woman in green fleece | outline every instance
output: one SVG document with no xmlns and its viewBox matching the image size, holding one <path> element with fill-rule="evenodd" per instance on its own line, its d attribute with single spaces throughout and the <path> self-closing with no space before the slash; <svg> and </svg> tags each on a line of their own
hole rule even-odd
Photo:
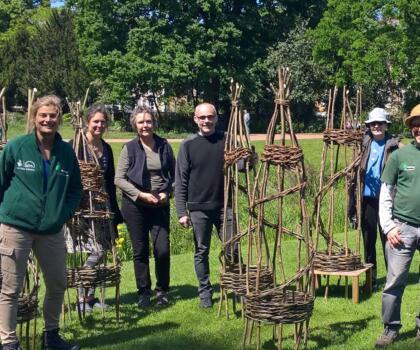
<svg viewBox="0 0 420 350">
<path fill-rule="evenodd" d="M 66 287 L 66 258 L 63 225 L 73 214 L 80 202 L 82 191 L 80 172 L 77 160 L 71 146 L 62 140 L 57 131 L 62 119 L 62 115 L 59 98 L 55 96 L 44 96 L 36 101 L 32 107 L 31 114 L 34 130 L 31 134 L 15 138 L 7 144 L 0 158 L 0 248 L 2 283 L 0 298 L 0 334 L 3 350 L 21 350 L 16 334 L 16 322 L 18 299 L 25 273 L 29 252 L 33 250 L 44 276 L 46 291 L 43 308 L 44 326 L 42 341 L 42 349 L 61 349 L 78 350 L 79 346 L 62 339 L 58 333 L 59 317 Z"/>
</svg>

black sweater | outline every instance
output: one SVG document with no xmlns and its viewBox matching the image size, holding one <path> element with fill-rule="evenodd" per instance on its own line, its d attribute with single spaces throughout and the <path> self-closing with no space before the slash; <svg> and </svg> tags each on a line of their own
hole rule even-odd
<svg viewBox="0 0 420 350">
<path fill-rule="evenodd" d="M 187 209 L 190 211 L 219 209 L 223 207 L 224 179 L 223 172 L 225 136 L 223 132 L 217 131 L 208 137 L 196 134 L 185 139 L 180 146 L 176 166 L 176 176 L 175 187 L 176 207 L 178 218 L 187 215 Z"/>
</svg>

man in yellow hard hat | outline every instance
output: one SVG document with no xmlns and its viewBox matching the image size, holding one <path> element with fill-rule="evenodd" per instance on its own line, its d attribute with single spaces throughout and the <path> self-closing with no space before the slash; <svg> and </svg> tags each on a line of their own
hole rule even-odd
<svg viewBox="0 0 420 350">
<path fill-rule="evenodd" d="M 382 320 L 384 324 L 384 332 L 378 339 L 375 345 L 379 348 L 388 346 L 397 338 L 401 327 L 401 303 L 404 290 L 407 283 L 409 270 L 415 251 L 420 248 L 420 104 L 414 107 L 404 122 L 410 129 L 414 139 L 412 143 L 392 153 L 381 177 L 382 182 L 380 196 L 379 210 L 380 222 L 384 233 L 387 237 L 386 252 L 388 263 L 387 279 L 382 298 Z M 420 314 L 416 318 L 417 333 L 416 340 L 420 343 Z"/>
</svg>

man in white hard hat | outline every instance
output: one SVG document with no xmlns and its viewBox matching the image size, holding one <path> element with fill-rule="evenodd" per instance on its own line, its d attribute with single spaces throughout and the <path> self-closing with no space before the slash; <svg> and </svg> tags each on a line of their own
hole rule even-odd
<svg viewBox="0 0 420 350">
<path fill-rule="evenodd" d="M 375 343 L 377 348 L 389 346 L 398 336 L 401 325 L 401 317 L 400 313 L 402 297 L 407 283 L 409 270 L 415 251 L 420 248 L 420 104 L 413 108 L 405 123 L 409 127 L 414 138 L 413 142 L 393 153 L 388 162 L 381 177 L 382 183 L 380 195 L 380 220 L 382 228 L 387 237 L 386 252 L 388 263 L 387 279 L 382 298 L 382 320 L 384 324 L 384 332 Z M 416 340 L 420 343 L 420 314 L 416 318 L 417 333 Z"/>
<path fill-rule="evenodd" d="M 381 233 L 378 216 L 379 208 L 379 196 L 381 184 L 380 178 L 386 163 L 391 153 L 397 149 L 399 144 L 399 138 L 392 135 L 387 132 L 388 127 L 390 124 L 387 111 L 382 108 L 375 108 L 368 114 L 368 118 L 365 122 L 367 129 L 363 142 L 361 165 L 362 195 L 361 227 L 364 245 L 364 251 L 365 263 L 373 263 L 372 276 L 373 289 L 377 289 L 377 270 L 376 247 L 377 232 L 379 227 L 380 236 L 384 254 L 385 250 L 386 237 Z"/>
</svg>

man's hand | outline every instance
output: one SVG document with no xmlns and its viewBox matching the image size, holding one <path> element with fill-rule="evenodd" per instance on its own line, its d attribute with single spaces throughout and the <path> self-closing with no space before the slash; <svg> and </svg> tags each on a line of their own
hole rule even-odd
<svg viewBox="0 0 420 350">
<path fill-rule="evenodd" d="M 154 195 L 155 194 L 144 192 L 140 192 L 138 196 L 139 200 L 146 203 L 151 204 L 158 204 L 159 200 L 159 198 Z"/>
<path fill-rule="evenodd" d="M 188 216 L 181 216 L 183 217 L 179 218 L 179 222 L 184 228 L 188 228 L 190 225 L 190 220 Z"/>
<path fill-rule="evenodd" d="M 400 229 L 399 227 L 395 227 L 387 233 L 387 239 L 391 248 L 394 248 L 403 243 L 403 242 L 400 237 Z"/>
</svg>

